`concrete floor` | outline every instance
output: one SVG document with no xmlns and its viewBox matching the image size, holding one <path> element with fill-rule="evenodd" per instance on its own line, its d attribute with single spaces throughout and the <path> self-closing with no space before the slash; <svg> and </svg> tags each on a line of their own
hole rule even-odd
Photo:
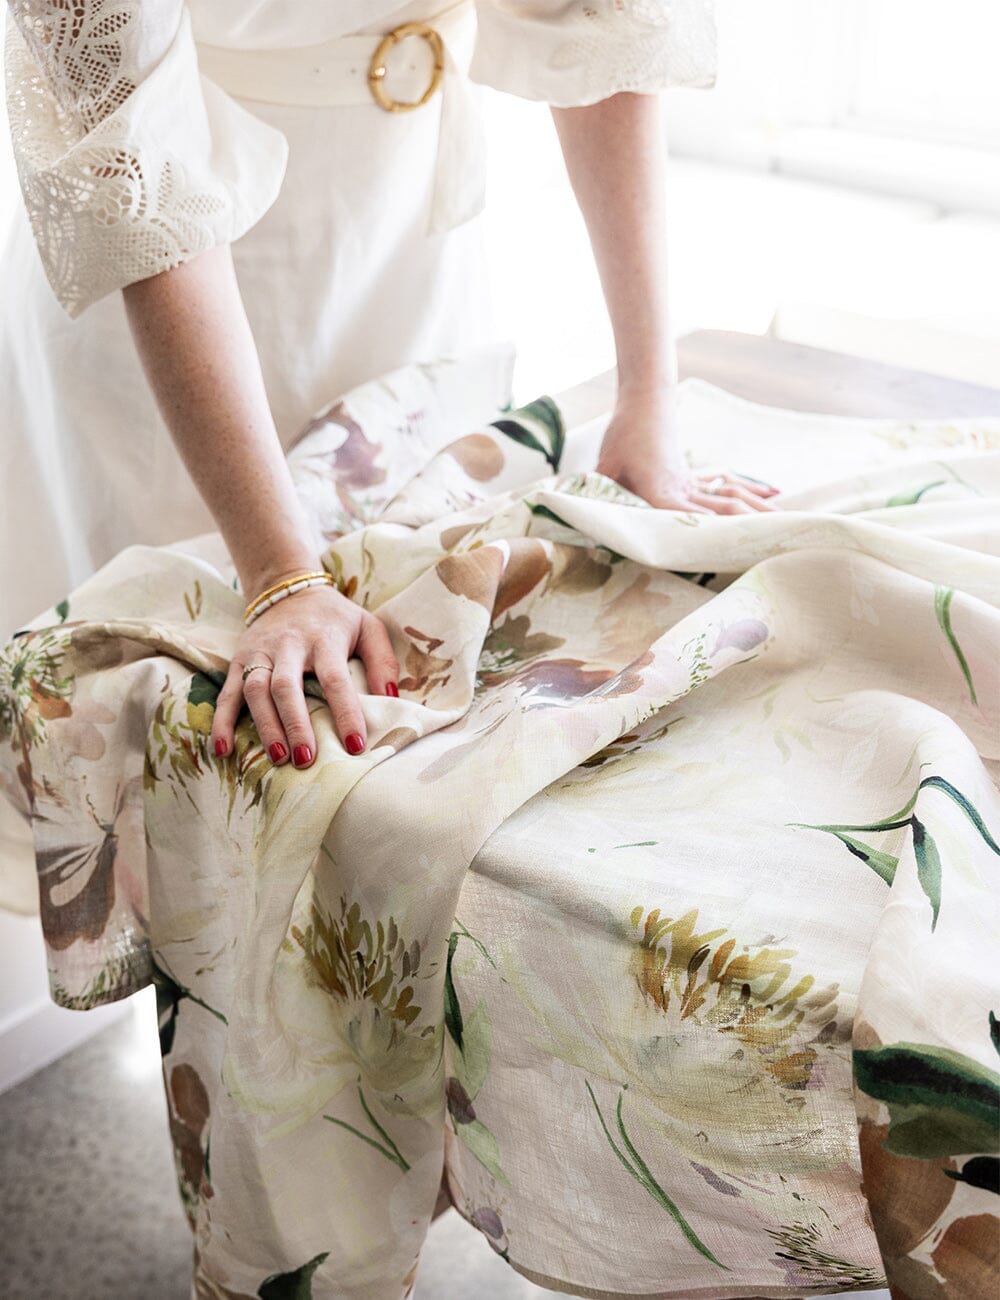
<svg viewBox="0 0 1000 1300">
<path fill-rule="evenodd" d="M 190 1238 L 176 1191 L 161 1083 L 154 1008 L 148 991 L 134 999 L 133 1011 L 82 1045 L 0 1097 L 0 1148 L 3 1170 L 0 1187 L 0 1297 L 9 1300 L 188 1300 L 190 1285 Z M 415 1300 L 535 1300 L 556 1294 L 529 1284 L 496 1256 L 481 1237 L 451 1210 L 434 1224 L 423 1256 Z M 887 1293 L 868 1293 L 869 1300 L 888 1300 Z"/>
</svg>

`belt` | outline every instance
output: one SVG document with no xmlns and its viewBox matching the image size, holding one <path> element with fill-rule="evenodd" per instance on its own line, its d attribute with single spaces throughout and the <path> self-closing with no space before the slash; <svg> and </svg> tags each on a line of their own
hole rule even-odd
<svg viewBox="0 0 1000 1300">
<path fill-rule="evenodd" d="M 441 92 L 441 108 L 433 193 L 427 233 L 440 233 L 471 219 L 485 207 L 486 141 L 479 105 L 466 74 L 475 43 L 476 23 L 474 0 L 461 0 L 422 22 L 405 22 L 384 35 L 356 34 L 340 36 L 320 44 L 287 49 L 243 50 L 197 43 L 200 71 L 234 97 L 268 103 L 308 107 L 361 104 L 399 116 L 421 108 Z"/>
</svg>

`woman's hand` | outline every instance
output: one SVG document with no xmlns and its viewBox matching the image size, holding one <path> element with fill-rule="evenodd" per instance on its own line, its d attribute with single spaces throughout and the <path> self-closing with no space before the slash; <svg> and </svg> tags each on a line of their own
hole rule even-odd
<svg viewBox="0 0 1000 1300">
<path fill-rule="evenodd" d="M 363 661 L 370 693 L 397 696 L 398 667 L 387 631 L 379 619 L 332 588 L 320 586 L 301 591 L 266 610 L 241 635 L 225 683 L 218 698 L 211 734 L 215 754 L 222 758 L 233 751 L 235 723 L 245 700 L 267 753 L 275 766 L 291 761 L 296 768 L 310 767 L 317 749 L 303 687 L 304 673 L 314 672 L 330 707 L 337 733 L 349 754 L 362 753 L 366 740 L 365 722 L 359 698 L 349 676 L 347 661 L 355 654 Z M 259 665 L 244 678 L 243 671 L 249 665 Z"/>
<path fill-rule="evenodd" d="M 778 493 L 779 489 L 725 469 L 692 471 L 684 462 L 676 427 L 676 409 L 672 386 L 638 393 L 621 393 L 603 439 L 597 470 L 657 507 L 699 513 L 733 514 L 778 509 L 769 499 Z M 705 491 L 707 482 L 720 477 L 726 480 L 712 492 Z"/>
<path fill-rule="evenodd" d="M 260 363 L 240 294 L 228 245 L 219 245 L 178 266 L 127 287 L 122 293 L 137 348 L 163 419 L 223 535 L 246 593 L 260 593 L 275 583 L 317 568 L 314 541 L 293 483 L 268 404 Z M 355 653 L 363 660 L 370 692 L 396 695 L 397 665 L 386 630 L 379 620 L 328 586 L 302 590 L 270 607 L 241 636 L 217 704 L 211 737 L 218 758 L 233 752 L 235 724 L 245 699 L 272 763 L 309 767 L 318 749 L 306 705 L 303 675 L 315 673 L 331 709 L 335 728 L 349 754 L 361 753 L 367 740 L 364 716 L 346 664 Z M 244 679 L 244 668 L 257 665 Z"/>
</svg>

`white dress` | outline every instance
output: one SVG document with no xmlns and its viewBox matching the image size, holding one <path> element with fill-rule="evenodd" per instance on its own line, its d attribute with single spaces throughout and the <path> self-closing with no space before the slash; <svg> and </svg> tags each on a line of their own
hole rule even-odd
<svg viewBox="0 0 1000 1300">
<path fill-rule="evenodd" d="M 0 270 L 0 475 L 4 496 L 0 538 L 0 637 L 56 600 L 129 543 L 167 544 L 212 526 L 157 413 L 133 347 L 119 289 L 230 240 L 280 439 L 287 448 L 315 409 L 357 383 L 413 361 L 470 350 L 495 339 L 481 223 L 484 173 L 479 82 L 554 105 L 588 104 L 622 90 L 650 92 L 672 85 L 710 85 L 714 77 L 714 31 L 710 0 L 462 0 L 447 7 L 439 0 L 189 0 L 9 0 L 5 84 L 23 199 Z M 444 87 L 415 112 L 386 112 L 367 87 L 369 51 L 382 34 L 408 19 L 428 22 L 445 36 Z M 396 99 L 417 99 L 431 74 L 430 42 L 410 36 L 387 57 L 386 91 Z"/>
</svg>

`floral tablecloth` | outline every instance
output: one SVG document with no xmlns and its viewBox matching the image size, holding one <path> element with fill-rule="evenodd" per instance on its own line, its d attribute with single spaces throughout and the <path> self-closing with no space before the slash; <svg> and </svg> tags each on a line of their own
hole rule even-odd
<svg viewBox="0 0 1000 1300">
<path fill-rule="evenodd" d="M 81 1010 L 156 983 L 167 1097 L 181 1193 L 196 1238 L 195 1296 L 391 1300 L 409 1293 L 443 1173 L 453 1204 L 513 1266 L 546 1286 L 598 1297 L 791 1297 L 892 1285 L 907 1300 L 987 1300 L 997 1282 L 998 884 L 1000 869 L 1000 423 L 849 420 L 766 410 L 694 382 L 683 386 L 681 423 L 692 465 L 727 464 L 780 484 L 779 511 L 723 518 L 655 510 L 585 466 L 601 421 L 568 436 L 552 399 L 499 410 L 496 366 L 481 360 L 412 367 L 347 394 L 316 417 L 290 460 L 340 588 L 384 619 L 401 665 L 400 698 L 364 697 L 370 747 L 360 758 L 342 752 L 315 682 L 309 685 L 320 754 L 309 772 L 271 767 L 247 718 L 232 758 L 215 761 L 206 745 L 214 701 L 244 605 L 217 537 L 166 550 L 130 549 L 8 644 L 0 661 L 0 780 L 32 825 L 53 998 Z"/>
</svg>

